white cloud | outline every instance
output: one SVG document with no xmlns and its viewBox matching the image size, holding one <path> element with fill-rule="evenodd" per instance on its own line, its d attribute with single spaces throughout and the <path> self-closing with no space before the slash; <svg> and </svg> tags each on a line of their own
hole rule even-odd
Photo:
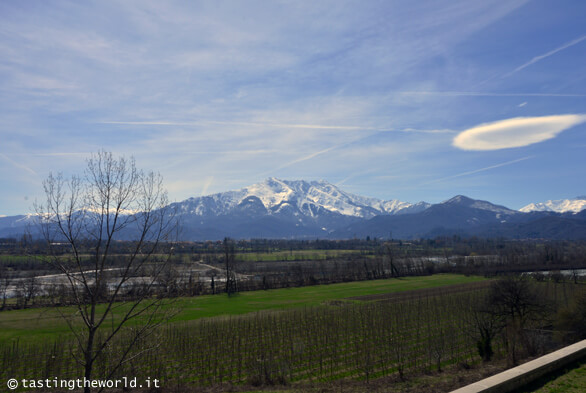
<svg viewBox="0 0 586 393">
<path fill-rule="evenodd" d="M 567 115 L 560 115 L 537 117 L 523 117 L 507 119 L 495 122 L 483 124 L 477 126 L 466 130 L 457 135 L 452 142 L 454 146 L 464 150 L 494 150 L 519 147 L 525 146 L 551 139 L 557 136 L 560 132 L 586 121 L 586 114 L 569 114 Z"/>
</svg>

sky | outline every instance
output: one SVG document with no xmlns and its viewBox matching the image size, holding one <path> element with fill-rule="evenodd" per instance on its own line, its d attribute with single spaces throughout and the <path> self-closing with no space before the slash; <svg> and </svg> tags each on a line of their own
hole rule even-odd
<svg viewBox="0 0 586 393">
<path fill-rule="evenodd" d="M 388 200 L 437 203 L 460 194 L 517 209 L 534 202 L 570 198 L 586 194 L 586 2 L 582 0 L 550 0 L 218 1 L 26 1 L 0 1 L 0 216 L 33 212 L 33 202 L 43 200 L 42 182 L 51 173 L 82 174 L 89 156 L 103 149 L 124 157 L 134 157 L 139 168 L 161 173 L 172 202 L 244 187 L 272 177 L 289 180 L 326 180 L 351 193 Z"/>
</svg>

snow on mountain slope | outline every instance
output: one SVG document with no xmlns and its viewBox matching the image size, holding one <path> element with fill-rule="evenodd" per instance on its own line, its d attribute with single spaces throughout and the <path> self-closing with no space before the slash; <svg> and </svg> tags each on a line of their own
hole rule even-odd
<svg viewBox="0 0 586 393">
<path fill-rule="evenodd" d="M 309 182 L 302 180 L 291 181 L 269 178 L 263 182 L 252 185 L 239 190 L 192 198 L 177 204 L 181 213 L 189 213 L 202 216 L 227 214 L 247 198 L 254 197 L 259 199 L 270 213 L 278 213 L 285 210 L 292 211 L 314 217 L 321 209 L 347 216 L 363 218 L 369 218 L 382 214 L 398 214 L 412 210 L 413 212 L 423 210 L 430 205 L 422 202 L 416 205 L 396 200 L 385 201 L 374 198 L 360 196 L 345 192 L 334 185 L 322 180 Z"/>
<path fill-rule="evenodd" d="M 539 211 L 549 211 L 561 213 L 565 213 L 569 212 L 573 213 L 577 213 L 585 209 L 586 209 L 586 196 L 580 196 L 572 199 L 554 200 L 549 200 L 545 202 L 539 203 L 532 203 L 520 209 L 520 211 L 524 212 Z"/>
</svg>

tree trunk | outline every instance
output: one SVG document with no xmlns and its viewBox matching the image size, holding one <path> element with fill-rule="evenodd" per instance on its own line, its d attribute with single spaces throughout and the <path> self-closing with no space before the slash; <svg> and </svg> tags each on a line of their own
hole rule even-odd
<svg viewBox="0 0 586 393">
<path fill-rule="evenodd" d="M 91 393 L 91 389 L 88 384 L 91 380 L 93 365 L 93 350 L 95 334 L 95 329 L 91 328 L 88 333 L 89 333 L 86 347 L 85 352 L 85 371 L 84 375 L 85 379 L 84 393 Z"/>
</svg>

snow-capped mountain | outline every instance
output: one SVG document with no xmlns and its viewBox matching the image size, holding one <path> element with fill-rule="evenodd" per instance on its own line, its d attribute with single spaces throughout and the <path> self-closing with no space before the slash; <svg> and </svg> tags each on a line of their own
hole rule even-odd
<svg viewBox="0 0 586 393">
<path fill-rule="evenodd" d="M 169 205 L 180 219 L 181 235 L 182 240 L 217 240 L 225 237 L 240 238 L 339 238 L 370 237 L 406 239 L 456 235 L 490 237 L 552 239 L 586 239 L 586 197 L 528 205 L 519 211 L 459 195 L 443 202 L 432 205 L 425 202 L 414 204 L 396 200 L 383 200 L 351 194 L 326 181 L 283 180 L 270 178 L 262 182 L 237 190 L 192 198 Z M 0 217 L 0 237 L 20 237 L 31 221 L 34 215 Z M 130 230 L 125 236 L 130 239 L 134 235 Z"/>
<path fill-rule="evenodd" d="M 241 189 L 206 196 L 191 198 L 171 205 L 182 219 L 184 237 L 191 239 L 207 239 L 227 236 L 236 238 L 315 237 L 327 237 L 334 231 L 358 221 L 367 219 L 380 215 L 397 215 L 422 211 L 431 205 L 424 202 L 413 204 L 396 200 L 386 201 L 347 193 L 336 186 L 323 180 L 310 182 L 302 180 L 290 181 L 270 178 L 262 182 Z"/>
<path fill-rule="evenodd" d="M 475 200 L 462 195 L 458 195 L 446 201 L 432 205 L 422 211 L 407 215 L 395 215 L 379 216 L 351 224 L 334 235 L 341 237 L 348 233 L 355 234 L 360 237 L 369 236 L 384 237 L 390 234 L 399 238 L 433 237 L 450 233 L 472 232 L 488 226 L 506 224 L 516 217 L 524 214 L 514 210 L 482 200 Z"/>
<path fill-rule="evenodd" d="M 580 196 L 572 199 L 554 200 L 549 200 L 545 202 L 539 203 L 532 203 L 520 209 L 520 211 L 524 212 L 543 211 L 548 211 L 560 213 L 577 213 L 585 209 L 586 209 L 586 196 Z"/>
<path fill-rule="evenodd" d="M 255 210 L 265 208 L 267 214 L 289 213 L 297 216 L 302 215 L 310 217 L 316 217 L 320 214 L 338 214 L 344 216 L 360 218 L 369 218 L 379 215 L 413 213 L 426 209 L 430 205 L 424 202 L 413 204 L 396 200 L 387 201 L 351 194 L 324 180 L 307 182 L 303 180 L 288 181 L 275 178 L 270 178 L 262 182 L 235 191 L 231 191 L 193 198 L 174 204 L 180 214 L 194 214 L 199 216 L 222 215 L 229 214 L 243 205 L 256 204 Z"/>
<path fill-rule="evenodd" d="M 488 238 L 500 237 L 515 239 L 586 239 L 586 210 L 576 214 L 566 214 L 554 212 L 534 212 L 524 213 L 485 201 L 473 199 L 459 195 L 441 203 L 435 204 L 418 213 L 406 215 L 394 215 L 378 216 L 371 219 L 353 223 L 346 227 L 333 233 L 333 237 L 342 238 L 352 236 L 361 238 L 367 236 L 384 238 L 390 236 L 401 239 L 418 238 L 433 238 L 439 236 L 451 236 L 455 234 L 463 236 L 476 236 Z"/>
</svg>

